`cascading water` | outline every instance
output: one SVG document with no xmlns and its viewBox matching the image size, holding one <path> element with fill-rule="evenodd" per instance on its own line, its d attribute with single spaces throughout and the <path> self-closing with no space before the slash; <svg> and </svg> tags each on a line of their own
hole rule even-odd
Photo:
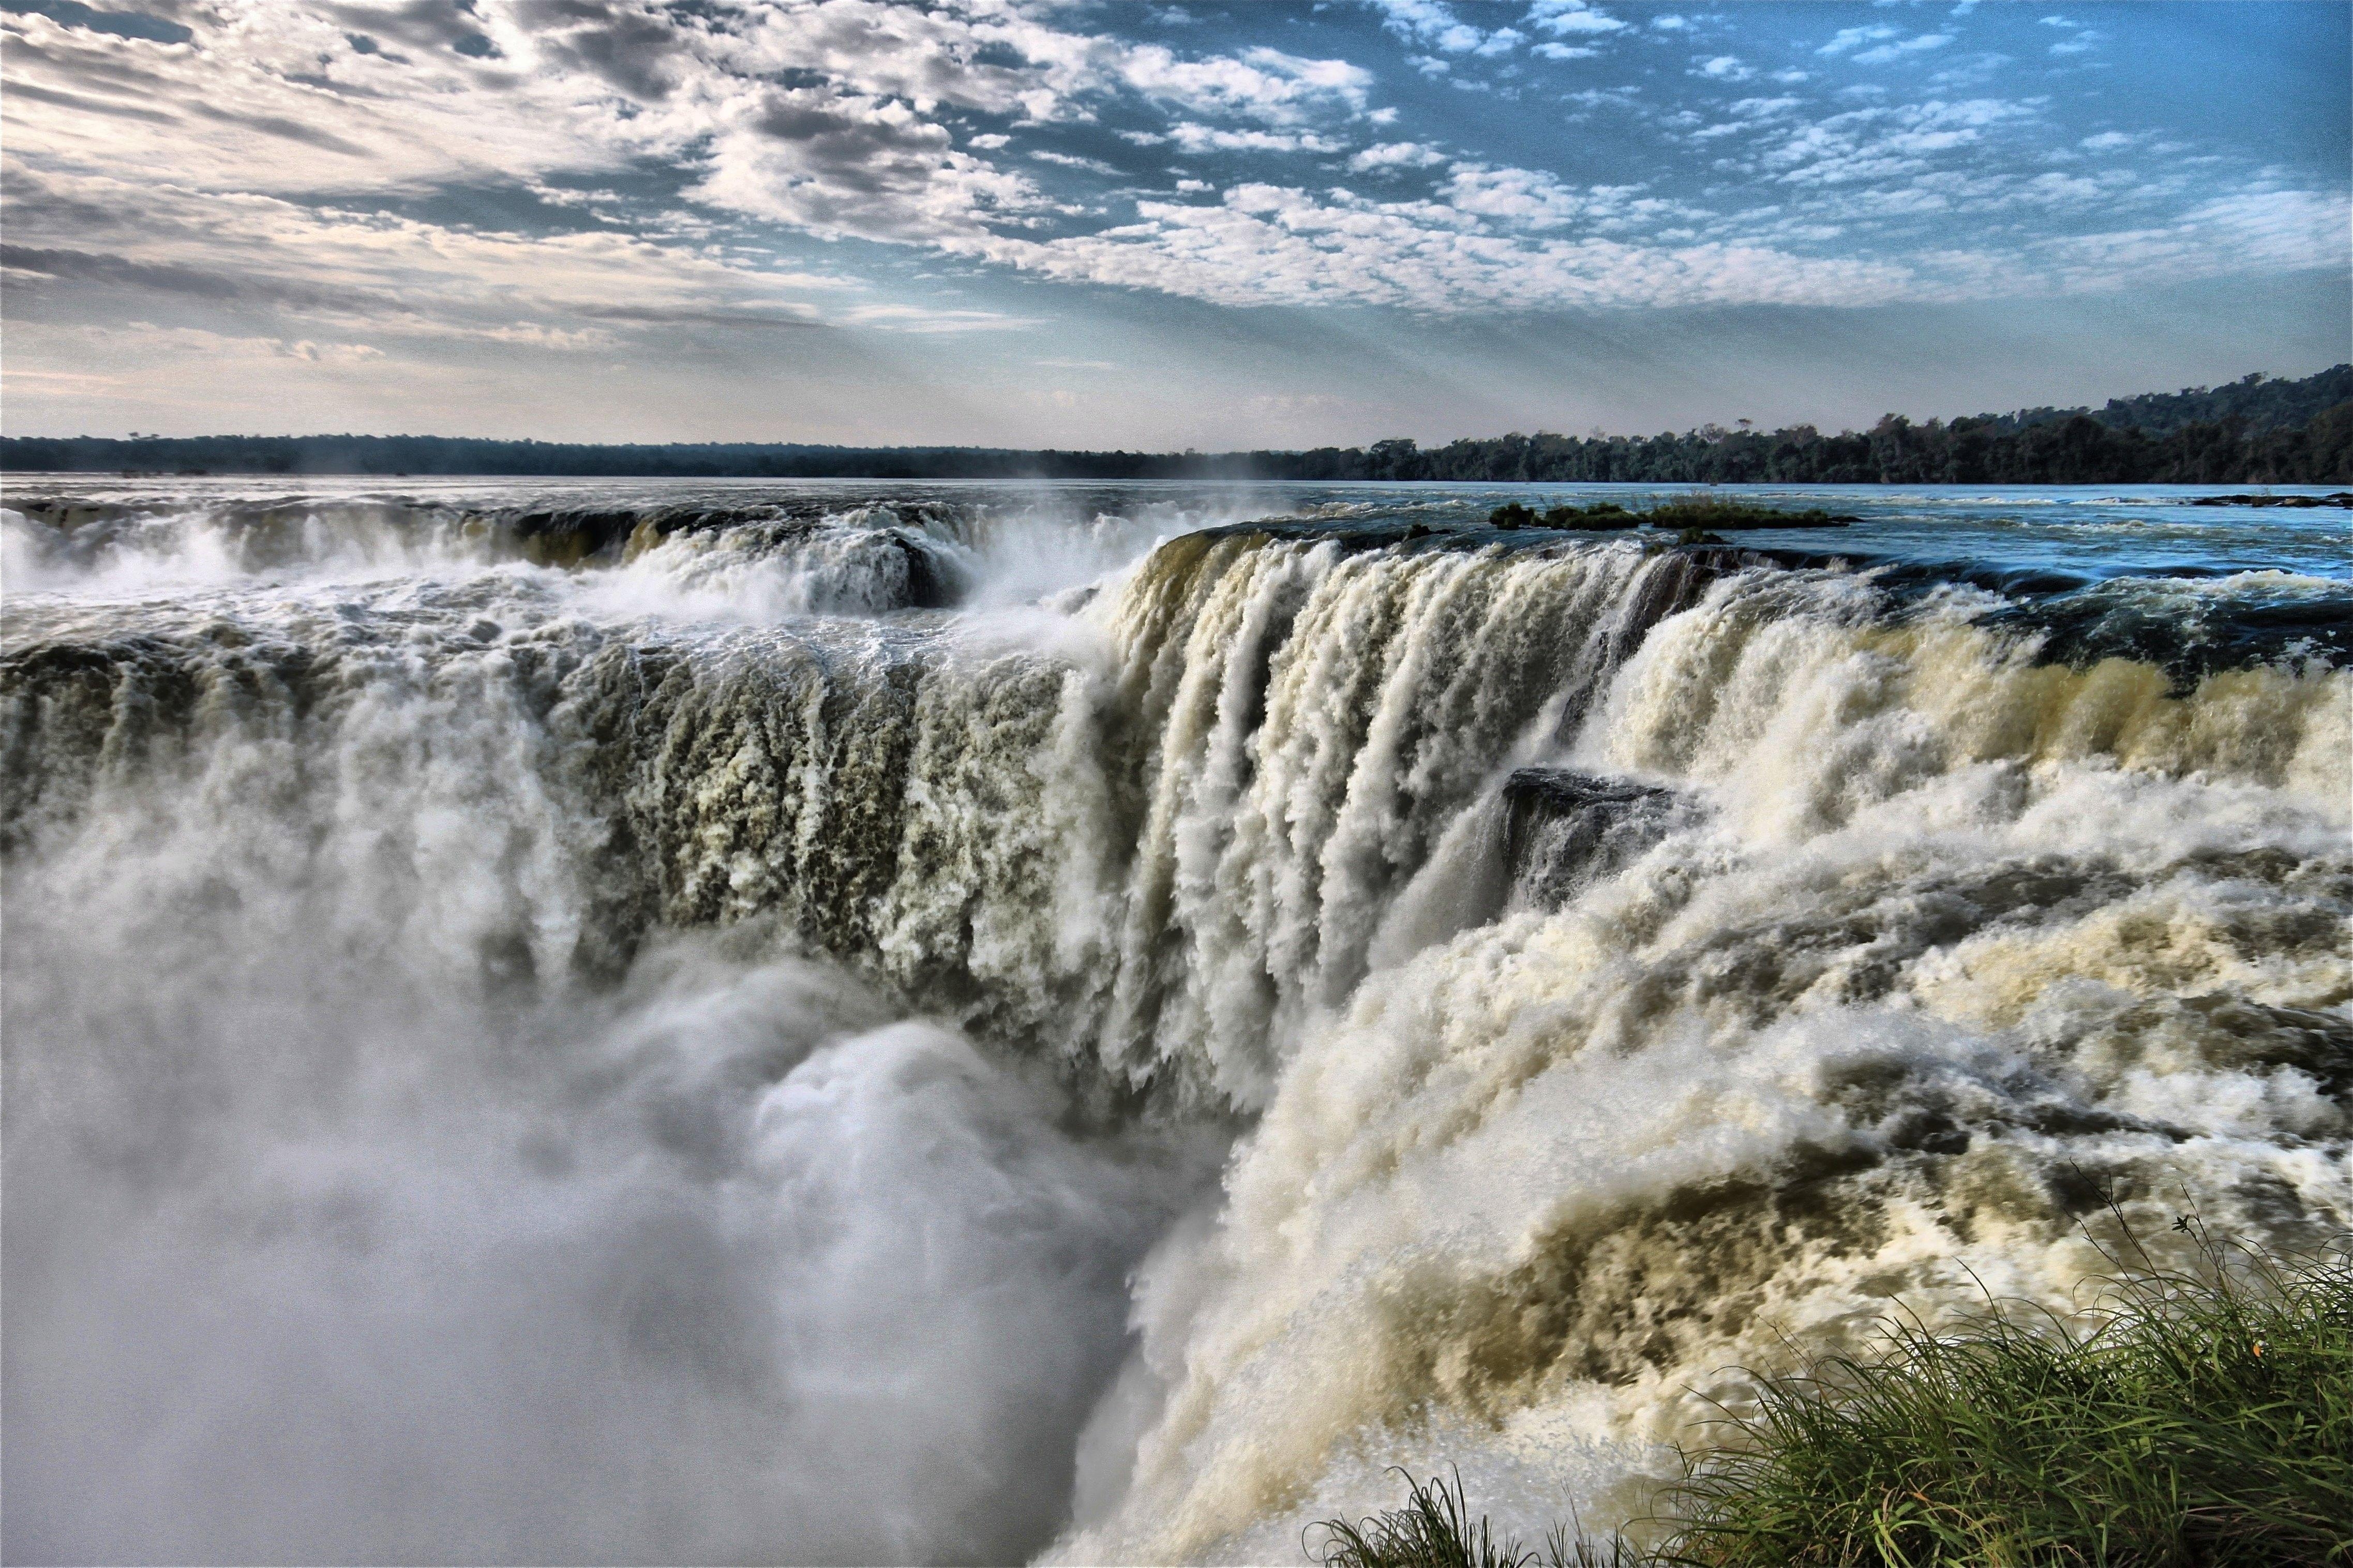
<svg viewBox="0 0 2353 1568">
<path fill-rule="evenodd" d="M 2006 496 L 1874 499 L 1835 559 L 1810 537 L 1691 547 L 1480 526 L 1493 496 L 1450 491 L 644 486 L 262 493 L 187 483 L 21 486 L 5 518 L 0 845 L 5 861 L 5 1554 L 50 1561 L 1295 1561 L 1303 1523 L 1388 1501 L 1387 1465 L 1455 1462 L 1506 1522 L 1604 1525 L 1782 1342 L 1837 1343 L 1899 1300 L 1933 1317 L 1985 1284 L 2062 1306 L 2098 1258 L 2077 1222 L 2102 1191 L 2145 1221 L 2195 1205 L 2215 1224 L 2294 1239 L 2353 1217 L 2348 601 L 2333 539 L 2123 496 L 2057 519 Z M 2070 577 L 2089 537 L 2119 562 Z"/>
</svg>

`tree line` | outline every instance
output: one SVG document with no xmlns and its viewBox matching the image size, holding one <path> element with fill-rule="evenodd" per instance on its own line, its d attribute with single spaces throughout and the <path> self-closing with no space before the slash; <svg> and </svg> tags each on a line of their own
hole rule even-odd
<svg viewBox="0 0 2353 1568">
<path fill-rule="evenodd" d="M 1484 482 L 2038 484 L 2341 484 L 2353 482 L 2353 363 L 2298 380 L 2274 381 L 2256 375 L 2226 385 L 2113 401 L 2103 409 L 2039 409 L 1918 423 L 1890 414 L 1867 431 L 1826 435 L 1809 425 L 1767 431 L 1710 425 L 1677 435 L 1586 437 L 1518 433 L 1427 448 L 1402 437 L 1358 447 L 1209 454 L 929 447 L 858 447 L 746 443 L 590 445 L 452 437 L 375 436 L 0 438 L 0 471 L 748 478 L 1412 480 Z"/>
</svg>

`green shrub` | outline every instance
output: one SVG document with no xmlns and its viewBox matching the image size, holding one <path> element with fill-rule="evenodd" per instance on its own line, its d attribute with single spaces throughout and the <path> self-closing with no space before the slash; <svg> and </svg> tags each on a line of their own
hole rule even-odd
<svg viewBox="0 0 2353 1568">
<path fill-rule="evenodd" d="M 2195 1247 L 2190 1268 L 2160 1268 L 2134 1245 L 2137 1264 L 2107 1279 L 2087 1331 L 2031 1306 L 1995 1301 L 1954 1331 L 1935 1333 L 1909 1317 L 1888 1321 L 1871 1354 L 1820 1359 L 1796 1375 L 1762 1379 L 1755 1414 L 1725 1419 L 1720 1447 L 1686 1459 L 1686 1476 L 1662 1494 L 1663 1545 L 1643 1554 L 1617 1542 L 1608 1554 L 1556 1531 L 1542 1558 L 1471 1524 L 1460 1484 L 1415 1486 L 1407 1508 L 1348 1527 L 1328 1524 L 1324 1561 L 1345 1568 L 1594 1563 L 1902 1568 L 1967 1564 L 2099 1568 L 2353 1563 L 2353 1250 L 2299 1257 L 2216 1242 L 2189 1218 L 2176 1224 Z"/>
</svg>

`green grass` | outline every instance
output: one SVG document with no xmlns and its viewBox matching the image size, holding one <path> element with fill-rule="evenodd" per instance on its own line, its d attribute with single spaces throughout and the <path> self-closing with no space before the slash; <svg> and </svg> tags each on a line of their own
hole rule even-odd
<svg viewBox="0 0 2353 1568">
<path fill-rule="evenodd" d="M 1684 1479 L 1663 1489 L 1652 1521 L 1663 1543 L 1644 1552 L 1615 1542 L 1605 1549 L 1556 1530 L 1540 1552 L 1493 1539 L 1482 1516 L 1474 1526 L 1460 1481 L 1412 1483 L 1407 1507 L 1355 1524 L 1326 1523 L 1321 1560 L 1334 1568 L 1514 1568 L 1527 1564 L 1823 1565 L 1921 1568 L 1930 1564 L 2108 1565 L 2353 1563 L 2353 1250 L 2301 1257 L 2214 1242 L 2193 1219 L 2182 1221 L 2195 1251 L 2190 1268 L 2161 1268 L 2142 1252 L 2105 1284 L 2092 1328 L 2079 1328 L 2031 1306 L 1993 1301 L 1957 1330 L 1935 1334 L 1908 1317 L 1885 1322 L 1870 1353 L 1819 1359 L 1796 1374 L 1763 1379 L 1755 1413 L 1724 1418 L 1718 1447 L 1687 1458 Z"/>
<path fill-rule="evenodd" d="M 1540 513 L 1519 502 L 1511 502 L 1490 512 L 1490 526 L 1506 529 L 1535 527 L 1577 531 L 1616 531 L 1644 527 L 1683 531 L 1755 528 L 1805 529 L 1843 526 L 1854 519 L 1815 509 L 1795 511 L 1747 505 L 1700 494 L 1663 503 L 1639 512 L 1610 501 L 1582 507 L 1555 506 Z"/>
</svg>

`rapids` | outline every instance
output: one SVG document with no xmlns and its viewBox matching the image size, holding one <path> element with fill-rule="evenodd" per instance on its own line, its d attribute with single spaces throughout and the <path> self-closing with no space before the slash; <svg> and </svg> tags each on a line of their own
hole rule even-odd
<svg viewBox="0 0 2353 1568">
<path fill-rule="evenodd" d="M 2118 1208 L 2150 1242 L 2192 1206 L 2218 1230 L 2306 1242 L 2353 1224 L 2353 593 L 2333 516 L 2217 513 L 2160 492 L 1791 492 L 1862 516 L 1851 530 L 1697 544 L 1483 526 L 1504 492 L 1462 489 L 16 479 L 0 513 L 0 1022 L 5 1030 L 0 1551 L 38 1561 L 1298 1562 L 1303 1524 L 1391 1501 L 1389 1467 L 1455 1465 L 1503 1525 L 1616 1524 L 1753 1367 L 1851 1338 L 1898 1303 L 1935 1320 L 1986 1289 L 2073 1310 Z"/>
</svg>

